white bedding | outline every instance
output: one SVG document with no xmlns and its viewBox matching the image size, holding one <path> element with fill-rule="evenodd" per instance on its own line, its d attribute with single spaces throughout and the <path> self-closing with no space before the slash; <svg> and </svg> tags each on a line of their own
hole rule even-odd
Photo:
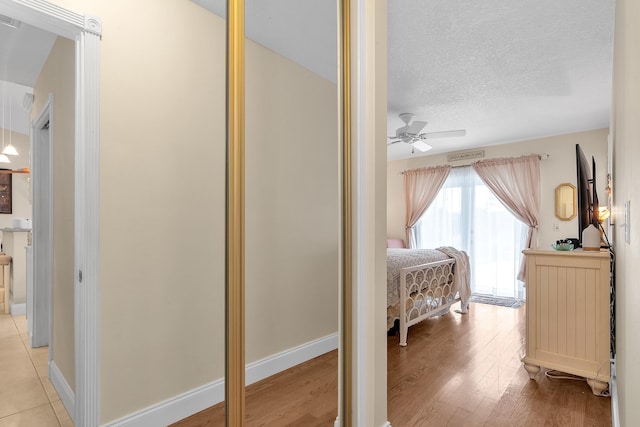
<svg viewBox="0 0 640 427">
<path fill-rule="evenodd" d="M 467 313 L 469 301 L 471 296 L 470 277 L 470 267 L 468 254 L 452 247 L 439 247 L 437 250 L 456 260 L 456 266 L 454 280 L 455 289 L 457 289 L 461 302 L 461 313 Z"/>
</svg>

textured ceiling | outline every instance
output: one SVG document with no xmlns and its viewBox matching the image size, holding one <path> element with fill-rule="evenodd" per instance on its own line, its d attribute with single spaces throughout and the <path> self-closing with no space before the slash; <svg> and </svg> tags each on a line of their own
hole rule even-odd
<svg viewBox="0 0 640 427">
<path fill-rule="evenodd" d="M 465 128 L 468 134 L 464 137 L 428 140 L 432 150 L 424 154 L 417 151 L 414 155 L 409 144 L 399 143 L 387 147 L 389 159 L 439 153 L 605 127 L 609 126 L 614 12 L 615 0 L 411 0 L 393 1 L 388 2 L 388 131 L 391 136 L 403 123 L 397 116 L 403 112 L 415 112 L 415 119 L 429 122 L 424 131 L 433 132 Z M 335 82 L 336 50 L 336 8 L 334 2 L 314 0 L 247 0 L 247 33 L 249 37 Z M 218 15 L 224 16 L 224 0 L 194 0 Z"/>
<path fill-rule="evenodd" d="M 454 0 L 438 1 L 404 0 L 389 3 L 388 18 L 388 124 L 390 135 L 404 123 L 396 116 L 404 111 L 416 113 L 415 119 L 429 122 L 426 132 L 466 128 L 466 137 L 429 140 L 434 149 L 425 154 L 451 151 L 579 131 L 608 127 L 610 111 L 614 10 L 614 0 L 486 0 L 482 1 Z M 388 147 L 389 159 L 412 156 L 409 144 L 399 143 Z"/>
<path fill-rule="evenodd" d="M 21 106 L 25 93 L 33 93 L 32 88 L 43 66 L 56 39 L 55 35 L 20 22 L 16 29 L 0 23 L 0 105 L 4 105 L 5 114 L 4 119 L 4 124 L 8 130 L 10 125 L 14 131 L 28 135 L 29 123 L 28 113 Z M 9 120 L 9 110 L 11 110 L 11 124 Z M 0 112 L 0 128 L 3 125 Z M 7 18 L 0 16 L 0 22 Z"/>
<path fill-rule="evenodd" d="M 397 114 L 404 112 L 415 112 L 415 119 L 429 122 L 424 131 L 433 132 L 464 128 L 468 131 L 465 137 L 428 140 L 433 147 L 426 155 L 437 153 L 605 127 L 609 126 L 614 12 L 615 0 L 411 0 L 393 1 L 388 2 L 388 127 L 390 136 L 403 124 Z M 335 82 L 336 71 L 336 6 L 334 2 L 323 0 L 246 0 L 246 29 L 248 37 L 285 56 L 326 78 Z M 24 41 L 16 42 L 6 26 L 0 25 L 0 79 L 32 86 L 55 39 L 45 32 Z M 422 155 L 403 142 L 388 147 L 389 159 Z M 224 16 L 225 0 L 193 0 L 220 16 Z"/>
</svg>

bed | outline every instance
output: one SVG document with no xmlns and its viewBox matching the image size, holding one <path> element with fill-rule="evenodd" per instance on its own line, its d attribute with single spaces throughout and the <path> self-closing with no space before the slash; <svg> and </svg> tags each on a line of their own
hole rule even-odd
<svg viewBox="0 0 640 427">
<path fill-rule="evenodd" d="M 437 316 L 448 313 L 452 305 L 460 300 L 460 312 L 464 313 L 468 311 L 469 298 L 471 294 L 468 257 L 466 253 L 450 247 L 443 247 L 435 249 L 409 249 L 387 248 L 387 326 L 390 330 L 398 322 L 400 337 L 400 346 L 407 346 L 408 327 L 416 324 L 427 318 Z"/>
</svg>

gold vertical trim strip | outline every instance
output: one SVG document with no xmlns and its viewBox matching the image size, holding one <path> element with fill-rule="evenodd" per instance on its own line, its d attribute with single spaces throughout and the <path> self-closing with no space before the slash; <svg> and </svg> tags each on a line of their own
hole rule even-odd
<svg viewBox="0 0 640 427">
<path fill-rule="evenodd" d="M 342 315 L 341 360 L 343 368 L 341 382 L 342 387 L 340 411 L 341 426 L 351 427 L 353 423 L 352 398 L 352 371 L 352 336 L 353 332 L 352 327 L 352 192 L 351 169 L 351 77 L 350 0 L 341 0 L 339 11 L 340 87 L 340 95 L 341 115 L 340 119 L 342 163 L 341 167 L 342 195 L 342 285 Z"/>
<path fill-rule="evenodd" d="M 225 253 L 226 257 L 225 274 L 226 287 L 225 324 L 225 379 L 226 425 L 230 427 L 244 426 L 245 398 L 245 333 L 244 312 L 245 260 L 244 244 L 245 236 L 245 169 L 244 165 L 245 151 L 244 115 L 245 111 L 245 69 L 244 0 L 227 0 L 227 124 L 226 129 L 227 139 L 226 188 L 226 240 Z"/>
</svg>

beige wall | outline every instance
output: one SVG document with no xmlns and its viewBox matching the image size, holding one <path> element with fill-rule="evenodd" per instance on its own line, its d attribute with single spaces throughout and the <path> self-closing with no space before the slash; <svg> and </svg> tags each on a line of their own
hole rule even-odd
<svg viewBox="0 0 640 427">
<path fill-rule="evenodd" d="M 146 1 L 95 1 L 91 11 L 102 18 L 101 66 L 100 329 L 100 405 L 102 422 L 114 420 L 222 377 L 224 370 L 224 118 L 224 26 L 189 1 Z"/>
<path fill-rule="evenodd" d="M 52 296 L 53 306 L 52 316 L 53 324 L 53 359 L 71 388 L 75 390 L 74 343 L 74 158 L 74 108 L 75 92 L 74 88 L 75 46 L 73 41 L 58 37 L 34 87 L 34 103 L 32 111 L 32 119 L 38 116 L 48 100 L 49 94 L 54 95 L 53 112 L 53 236 L 54 242 L 53 251 L 53 292 Z"/>
<path fill-rule="evenodd" d="M 485 147 L 485 158 L 514 157 L 534 153 L 540 154 L 547 153 L 550 157 L 540 162 L 541 186 L 541 212 L 538 237 L 538 247 L 549 248 L 550 244 L 561 238 L 578 237 L 577 217 L 570 221 L 561 221 L 554 216 L 554 191 L 558 184 L 567 182 L 576 185 L 576 167 L 575 144 L 579 143 L 587 158 L 595 157 L 597 166 L 597 192 L 603 205 L 606 199 L 607 151 L 608 129 L 591 131 L 557 136 L 515 143 Z M 446 153 L 441 155 L 427 156 L 389 162 L 388 171 L 388 213 L 387 232 L 389 237 L 404 239 L 405 210 L 403 196 L 401 171 L 421 167 L 447 164 Z M 455 162 L 450 165 L 466 164 L 471 162 Z M 554 225 L 558 225 L 559 231 L 554 231 Z"/>
<path fill-rule="evenodd" d="M 246 240 L 247 289 L 246 300 L 247 322 L 246 329 L 247 361 L 254 361 L 312 340 L 337 332 L 338 326 L 338 193 L 337 90 L 336 85 L 251 42 L 247 44 L 246 110 L 246 167 L 247 171 Z"/>
<path fill-rule="evenodd" d="M 640 298 L 640 289 L 637 278 L 637 266 L 640 259 L 640 247 L 638 239 L 638 231 L 640 227 L 640 174 L 637 169 L 640 159 L 640 81 L 640 52 L 637 42 L 640 38 L 640 3 L 634 0 L 618 0 L 616 7 L 616 22 L 614 64 L 614 88 L 612 121 L 614 150 L 613 155 L 613 194 L 616 225 L 614 229 L 616 256 L 616 317 L 617 373 L 620 419 L 620 426 L 640 425 L 640 407 L 637 403 L 640 395 L 640 365 L 637 358 L 640 353 L 640 340 L 638 340 L 638 331 L 640 327 L 640 315 L 638 309 Z M 630 221 L 631 243 L 626 243 L 624 239 L 624 205 L 625 201 L 630 201 Z"/>
<path fill-rule="evenodd" d="M 89 9 L 81 0 L 58 2 L 63 6 L 102 17 L 101 66 L 101 164 L 100 363 L 101 423 L 117 419 L 222 377 L 224 365 L 224 292 L 225 28 L 222 21 L 189 1 L 91 1 Z M 337 195 L 337 161 L 335 87 L 264 49 L 248 44 L 247 74 L 247 86 L 261 91 L 255 101 L 247 94 L 247 363 L 337 331 Z"/>
</svg>

